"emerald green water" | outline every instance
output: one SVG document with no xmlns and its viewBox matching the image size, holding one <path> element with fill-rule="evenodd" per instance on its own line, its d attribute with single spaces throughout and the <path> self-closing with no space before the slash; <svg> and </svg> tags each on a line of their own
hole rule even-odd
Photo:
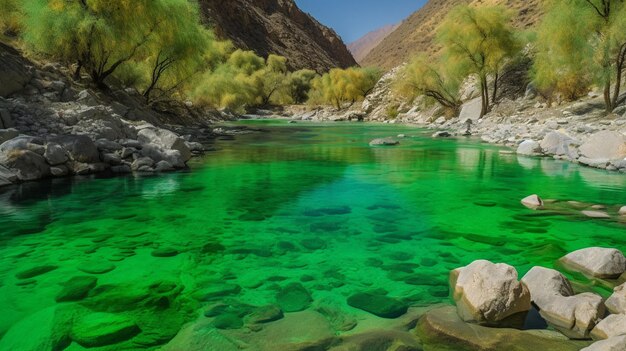
<svg viewBox="0 0 626 351">
<path fill-rule="evenodd" d="M 428 132 L 401 126 L 350 124 L 317 125 L 258 122 L 244 123 L 267 131 L 237 137 L 237 141 L 217 141 L 218 150 L 192 162 L 191 171 L 155 176 L 63 180 L 0 190 L 0 336 L 7 334 L 0 347 L 11 344 L 16 335 L 44 334 L 57 328 L 95 311 L 115 314 L 134 320 L 143 332 L 112 349 L 154 349 L 170 340 L 185 322 L 192 320 L 208 305 L 206 293 L 225 286 L 233 288 L 212 300 L 259 306 L 275 303 L 277 291 L 291 283 L 300 283 L 311 293 L 314 303 L 332 303 L 348 313 L 357 313 L 345 300 L 355 292 L 375 290 L 416 306 L 448 301 L 447 272 L 479 258 L 512 264 L 523 275 L 532 265 L 554 266 L 554 261 L 567 252 L 589 246 L 607 246 L 625 250 L 624 225 L 617 220 L 588 220 L 563 204 L 558 211 L 530 211 L 519 204 L 520 199 L 535 192 L 547 199 L 569 200 L 608 205 L 611 213 L 626 202 L 626 177 L 549 159 L 520 158 L 471 139 L 431 139 Z M 97 284 L 72 302 L 55 302 L 71 277 L 97 277 Z M 372 138 L 407 134 L 398 147 L 372 148 L 367 145 Z M 74 342 L 68 349 L 83 349 Z"/>
</svg>

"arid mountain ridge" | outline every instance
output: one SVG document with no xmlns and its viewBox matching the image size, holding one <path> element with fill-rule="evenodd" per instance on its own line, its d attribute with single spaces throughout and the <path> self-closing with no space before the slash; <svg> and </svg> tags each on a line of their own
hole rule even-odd
<svg viewBox="0 0 626 351">
<path fill-rule="evenodd" d="M 390 34 L 363 59 L 359 62 L 365 66 L 377 66 L 388 70 L 407 62 L 414 55 L 421 53 L 428 55 L 435 55 L 440 49 L 435 41 L 436 29 L 448 12 L 456 6 L 466 4 L 478 6 L 501 4 L 515 12 L 514 25 L 519 28 L 527 28 L 536 24 L 541 17 L 544 0 L 430 0 L 425 6 L 411 15 L 394 31 Z"/>
<path fill-rule="evenodd" d="M 353 55 L 355 59 L 360 64 L 364 58 L 389 35 L 398 28 L 401 24 L 394 24 L 392 25 L 388 25 L 375 30 L 368 33 L 359 39 L 349 44 L 348 43 L 348 48 Z"/>
<path fill-rule="evenodd" d="M 346 68 L 357 64 L 340 37 L 331 29 L 321 24 L 311 16 L 299 9 L 293 0 L 199 0 L 204 21 L 210 26 L 214 28 L 218 36 L 232 41 L 236 47 L 255 51 L 259 55 L 265 57 L 271 54 L 278 54 L 288 58 L 288 66 L 292 69 L 309 68 L 321 73 L 335 67 Z"/>
</svg>

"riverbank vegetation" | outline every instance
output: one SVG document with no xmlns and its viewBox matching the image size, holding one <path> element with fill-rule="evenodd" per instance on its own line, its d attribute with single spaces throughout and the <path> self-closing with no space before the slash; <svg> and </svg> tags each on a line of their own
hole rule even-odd
<svg viewBox="0 0 626 351">
<path fill-rule="evenodd" d="M 274 54 L 263 59 L 253 52 L 236 49 L 231 42 L 220 39 L 201 22 L 197 4 L 187 0 L 85 1 L 37 0 L 0 0 L 0 32 L 16 39 L 17 43 L 32 55 L 47 60 L 61 63 L 71 69 L 75 80 L 88 79 L 99 89 L 108 90 L 111 85 L 135 88 L 143 95 L 148 104 L 168 100 L 191 101 L 198 105 L 241 112 L 250 107 L 307 103 L 332 104 L 339 107 L 363 98 L 374 86 L 380 75 L 377 70 L 356 68 L 336 69 L 321 75 L 311 70 L 289 71 L 287 59 Z"/>
<path fill-rule="evenodd" d="M 396 90 L 399 95 L 410 100 L 420 96 L 439 104 L 450 113 L 457 116 L 462 103 L 460 91 L 464 82 L 475 81 L 481 97 L 481 117 L 487 114 L 500 97 L 501 74 L 507 66 L 513 65 L 523 57 L 533 62 L 529 77 L 541 96 L 549 103 L 580 98 L 595 88 L 602 89 L 607 113 L 618 107 L 626 62 L 626 4 L 620 1 L 602 1 L 569 0 L 565 1 L 547 1 L 544 20 L 532 31 L 517 31 L 512 25 L 513 14 L 504 6 L 459 6 L 450 12 L 437 30 L 437 40 L 442 49 L 435 60 L 419 55 L 403 68 L 397 79 Z"/>
</svg>

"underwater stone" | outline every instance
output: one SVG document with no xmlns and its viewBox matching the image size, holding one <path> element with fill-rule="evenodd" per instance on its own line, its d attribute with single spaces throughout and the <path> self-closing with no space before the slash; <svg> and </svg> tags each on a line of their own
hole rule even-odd
<svg viewBox="0 0 626 351">
<path fill-rule="evenodd" d="M 35 277 L 49 272 L 57 269 L 59 267 L 55 265 L 45 265 L 43 266 L 39 266 L 30 268 L 17 273 L 15 276 L 19 279 L 27 279 Z"/>
<path fill-rule="evenodd" d="M 326 243 L 324 240 L 317 238 L 312 238 L 310 239 L 306 239 L 301 241 L 302 246 L 310 250 L 317 250 L 322 249 L 326 247 Z"/>
<path fill-rule="evenodd" d="M 62 290 L 58 293 L 55 300 L 59 302 L 79 301 L 85 298 L 88 294 L 90 290 L 94 288 L 97 284 L 98 278 L 91 276 L 77 276 L 72 278 L 66 282 L 62 284 L 64 286 Z"/>
<path fill-rule="evenodd" d="M 86 273 L 95 274 L 104 274 L 114 270 L 116 266 L 109 262 L 102 260 L 94 261 L 90 261 L 82 262 L 78 267 L 78 269 Z"/>
<path fill-rule="evenodd" d="M 263 306 L 256 309 L 249 317 L 248 322 L 253 324 L 264 323 L 272 322 L 283 318 L 284 316 L 283 312 L 279 306 L 275 305 L 269 305 L 267 306 Z"/>
<path fill-rule="evenodd" d="M 396 318 L 406 313 L 408 309 L 408 306 L 400 301 L 386 296 L 370 293 L 356 293 L 348 298 L 347 303 L 351 306 L 373 314 L 383 318 Z"/>
<path fill-rule="evenodd" d="M 207 288 L 202 291 L 202 301 L 206 301 L 225 296 L 235 295 L 242 291 L 240 286 L 235 284 L 224 284 L 222 285 L 217 285 Z"/>
<path fill-rule="evenodd" d="M 178 255 L 179 251 L 173 248 L 167 247 L 163 247 L 165 248 L 159 248 L 152 251 L 151 254 L 154 257 L 173 257 Z"/>
<path fill-rule="evenodd" d="M 95 347 L 111 345 L 128 340 L 140 333 L 141 331 L 134 321 L 127 317 L 120 315 L 99 312 L 87 315 L 79 319 L 74 323 L 71 334 L 71 338 L 83 347 Z"/>
<path fill-rule="evenodd" d="M 231 313 L 227 313 L 217 316 L 212 324 L 212 325 L 218 329 L 238 329 L 244 326 L 243 320 L 237 314 Z"/>
<path fill-rule="evenodd" d="M 280 290 L 276 295 L 276 300 L 279 306 L 286 312 L 296 312 L 301 311 L 308 308 L 312 302 L 312 298 L 310 294 L 306 288 L 300 283 L 291 283 Z"/>
</svg>

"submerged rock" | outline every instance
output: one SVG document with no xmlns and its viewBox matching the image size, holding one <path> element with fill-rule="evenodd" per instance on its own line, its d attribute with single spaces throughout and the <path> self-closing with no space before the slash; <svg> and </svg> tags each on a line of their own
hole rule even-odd
<svg viewBox="0 0 626 351">
<path fill-rule="evenodd" d="M 71 338 L 80 345 L 87 348 L 105 346 L 114 344 L 128 340 L 140 333 L 141 331 L 134 321 L 124 316 L 108 313 L 93 313 L 78 319 L 72 327 Z"/>
<path fill-rule="evenodd" d="M 464 321 L 496 326 L 501 325 L 509 325 L 509 322 L 518 323 L 531 307 L 531 298 L 527 287 L 519 281 L 517 271 L 512 267 L 503 263 L 497 264 L 484 260 L 478 260 L 465 267 L 454 269 L 450 275 L 450 285 L 459 315 Z"/>
<path fill-rule="evenodd" d="M 252 312 L 248 318 L 248 322 L 253 324 L 266 323 L 272 322 L 283 318 L 284 316 L 283 312 L 279 306 L 275 305 L 270 305 L 264 306 L 258 308 Z"/>
<path fill-rule="evenodd" d="M 347 301 L 348 305 L 368 312 L 383 318 L 396 318 L 406 313 L 408 309 L 408 305 L 398 300 L 382 295 L 370 293 L 357 293 L 350 296 Z"/>
<path fill-rule="evenodd" d="M 102 260 L 92 260 L 90 261 L 86 261 L 81 263 L 78 267 L 80 271 L 91 274 L 104 274 L 109 272 L 115 269 L 116 267 L 115 265 L 109 262 Z"/>
<path fill-rule="evenodd" d="M 617 278 L 626 271 L 626 257 L 619 250 L 608 248 L 592 247 L 578 250 L 567 255 L 559 260 L 568 269 L 584 273 L 596 278 L 609 279 L 613 279 Z"/>
<path fill-rule="evenodd" d="M 372 140 L 369 144 L 371 146 L 393 146 L 398 145 L 401 143 L 399 141 L 395 140 L 392 138 L 379 138 L 381 139 L 376 139 Z"/>
<path fill-rule="evenodd" d="M 304 310 L 308 308 L 311 304 L 313 300 L 309 292 L 302 284 L 298 283 L 291 283 L 279 290 L 276 295 L 276 300 L 278 305 L 286 312 L 296 312 Z"/>
<path fill-rule="evenodd" d="M 590 218 L 601 219 L 609 219 L 612 217 L 607 213 L 602 211 L 590 210 L 586 210 L 581 212 L 584 215 Z"/>
<path fill-rule="evenodd" d="M 71 325 L 73 313 L 73 309 L 69 307 L 61 305 L 55 305 L 32 314 L 12 325 L 10 329 L 0 338 L 0 350 L 12 351 L 25 350 L 63 350 L 70 345 L 71 341 L 70 336 Z"/>
<path fill-rule="evenodd" d="M 533 330 L 523 331 L 515 329 L 501 328 L 491 328 L 465 322 L 460 319 L 453 307 L 443 307 L 434 309 L 428 312 L 419 320 L 416 331 L 423 344 L 424 350 L 484 351 L 505 350 L 530 351 L 577 351 L 584 347 L 590 344 L 584 341 L 572 341 L 557 332 L 545 330 Z"/>
<path fill-rule="evenodd" d="M 72 278 L 66 282 L 62 284 L 63 288 L 57 295 L 55 299 L 58 302 L 80 301 L 86 297 L 90 290 L 94 288 L 97 284 L 98 278 L 91 276 L 77 276 Z"/>
<path fill-rule="evenodd" d="M 54 270 L 58 268 L 58 266 L 54 265 L 44 265 L 42 266 L 38 266 L 34 267 L 21 271 L 16 274 L 16 278 L 21 279 L 27 279 L 36 277 Z"/>
</svg>

